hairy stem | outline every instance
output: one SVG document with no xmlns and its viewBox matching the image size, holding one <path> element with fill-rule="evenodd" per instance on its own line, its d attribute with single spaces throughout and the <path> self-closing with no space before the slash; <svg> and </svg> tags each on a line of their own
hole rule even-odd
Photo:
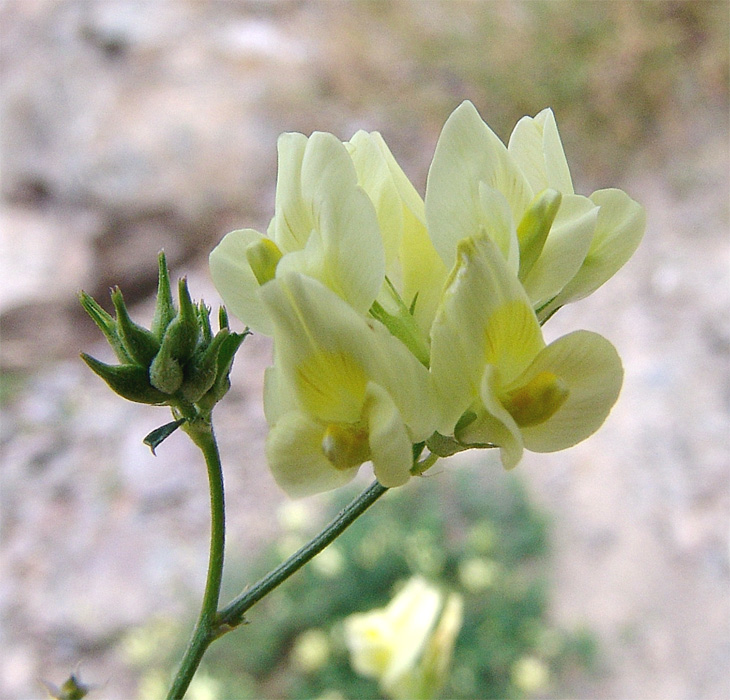
<svg viewBox="0 0 730 700">
<path fill-rule="evenodd" d="M 218 635 L 218 627 L 216 614 L 220 595 L 224 558 L 225 536 L 225 509 L 223 476 L 218 448 L 211 424 L 207 421 L 199 419 L 186 424 L 183 428 L 203 453 L 207 465 L 210 493 L 211 519 L 211 531 L 209 561 L 206 585 L 200 613 L 191 638 L 167 696 L 167 700 L 182 700 L 207 648 Z"/>
</svg>

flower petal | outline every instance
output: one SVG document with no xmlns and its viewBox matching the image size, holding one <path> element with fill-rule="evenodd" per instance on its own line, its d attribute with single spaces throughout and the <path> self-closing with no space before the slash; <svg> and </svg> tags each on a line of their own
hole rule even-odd
<svg viewBox="0 0 730 700">
<path fill-rule="evenodd" d="M 524 116 L 516 125 L 509 139 L 508 149 L 527 178 L 534 192 L 539 192 L 548 187 L 555 189 L 563 194 L 573 194 L 574 190 L 569 169 L 553 112 L 546 108 L 533 118 Z"/>
<path fill-rule="evenodd" d="M 448 268 L 455 262 L 457 243 L 464 238 L 477 235 L 483 225 L 479 191 L 481 182 L 501 193 L 509 203 L 514 221 L 518 221 L 534 195 L 527 180 L 515 163 L 504 145 L 482 120 L 473 104 L 467 101 L 461 104 L 447 120 L 437 143 L 427 182 L 425 207 L 429 233 L 436 249 Z"/>
<path fill-rule="evenodd" d="M 283 133 L 277 141 L 278 167 L 275 201 L 275 215 L 271 223 L 269 233 L 282 251 L 287 253 L 303 248 L 311 232 L 311 216 L 307 209 L 302 193 L 302 163 L 308 143 L 307 137 L 298 133 Z"/>
<path fill-rule="evenodd" d="M 418 326 L 426 338 L 440 299 L 440 295 L 448 272 L 443 262 L 436 251 L 426 229 L 424 202 L 397 162 L 380 134 L 374 131 L 370 136 L 373 142 L 380 150 L 384 162 L 387 166 L 402 207 L 400 243 L 396 259 L 387 266 L 387 273 L 390 280 L 400 292 L 403 300 L 409 308 L 413 306 L 412 312 Z"/>
<path fill-rule="evenodd" d="M 251 229 L 243 229 L 228 233 L 210 254 L 209 261 L 211 277 L 229 312 L 255 331 L 269 336 L 273 329 L 266 310 L 258 296 L 259 284 L 249 264 L 246 252 L 248 245 L 265 238 L 258 232 Z"/>
<path fill-rule="evenodd" d="M 523 280 L 524 287 L 533 305 L 538 308 L 555 297 L 579 270 L 589 250 L 596 226 L 599 210 L 588 198 L 577 195 L 565 195 L 562 200 L 560 207 L 543 249 L 532 268 Z"/>
<path fill-rule="evenodd" d="M 362 401 L 368 380 L 375 382 L 389 394 L 412 433 L 413 441 L 423 440 L 434 431 L 435 409 L 428 372 L 400 341 L 393 337 L 382 324 L 359 315 L 336 295 L 317 281 L 296 273 L 276 277 L 261 289 L 261 294 L 275 324 L 274 338 L 279 365 L 286 381 L 290 383 L 299 401 L 313 410 L 324 420 L 338 420 L 351 421 L 357 400 Z"/>
<path fill-rule="evenodd" d="M 325 456 L 322 447 L 325 429 L 322 424 L 297 411 L 290 411 L 281 417 L 269 432 L 266 444 L 266 452 L 269 466 L 277 483 L 288 495 L 297 498 L 333 489 L 348 483 L 356 476 L 359 467 L 343 470 L 335 469 Z"/>
<path fill-rule="evenodd" d="M 432 328 L 431 369 L 443 412 L 443 420 L 440 431 L 450 434 L 462 413 L 478 398 L 485 366 L 489 363 L 499 369 L 500 381 L 508 382 L 521 373 L 545 345 L 536 317 L 521 285 L 492 241 L 485 237 L 464 239 L 459 245 L 457 263 L 446 285 L 441 304 Z"/>
<path fill-rule="evenodd" d="M 387 392 L 372 382 L 368 384 L 364 412 L 368 427 L 370 452 L 375 475 L 382 485 L 390 488 L 400 486 L 409 480 L 413 459 L 412 444 L 401 415 Z"/>
<path fill-rule="evenodd" d="M 384 248 L 387 269 L 396 257 L 399 248 L 403 226 L 403 204 L 393 181 L 393 177 L 380 145 L 373 135 L 359 130 L 346 145 L 355 167 L 359 184 L 370 198 L 376 211 Z"/>
<path fill-rule="evenodd" d="M 520 430 L 512 417 L 505 409 L 497 398 L 498 376 L 496 369 L 491 366 L 486 366 L 480 388 L 480 401 L 482 406 L 473 422 L 469 424 L 457 435 L 457 439 L 465 444 L 491 444 L 500 448 L 500 457 L 504 467 L 508 469 L 514 468 L 522 458 L 523 450 L 523 443 Z"/>
<path fill-rule="evenodd" d="M 594 235 L 590 247 L 581 267 L 552 303 L 540 315 L 545 318 L 562 305 L 584 298 L 597 289 L 615 274 L 628 260 L 634 253 L 643 236 L 646 223 L 646 216 L 644 208 L 619 189 L 598 190 L 591 195 L 590 200 L 599 207 Z"/>
<path fill-rule="evenodd" d="M 354 165 L 344 145 L 332 134 L 316 132 L 308 139 L 299 134 L 285 134 L 279 139 L 280 171 L 278 176 L 275 215 L 270 226 L 270 232 L 279 247 L 285 254 L 280 262 L 281 272 L 297 270 L 316 278 L 332 289 L 360 312 L 366 313 L 379 291 L 384 279 L 384 255 L 378 220 L 372 202 L 358 184 Z"/>
<path fill-rule="evenodd" d="M 513 388 L 524 385 L 541 372 L 549 372 L 560 378 L 568 388 L 568 397 L 555 413 L 542 424 L 522 427 L 522 436 L 526 449 L 537 452 L 549 452 L 561 450 L 574 445 L 590 436 L 602 425 L 619 395 L 623 377 L 623 371 L 620 358 L 612 344 L 600 335 L 589 331 L 582 330 L 571 333 L 556 340 L 539 353 L 528 369 L 513 384 Z"/>
</svg>

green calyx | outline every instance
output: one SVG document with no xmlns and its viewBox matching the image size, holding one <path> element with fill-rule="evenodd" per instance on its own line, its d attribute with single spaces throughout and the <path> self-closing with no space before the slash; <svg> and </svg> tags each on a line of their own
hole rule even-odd
<svg viewBox="0 0 730 700">
<path fill-rule="evenodd" d="M 120 364 L 110 365 L 82 353 L 81 357 L 91 369 L 122 397 L 135 402 L 170 406 L 176 415 L 189 417 L 209 415 L 214 405 L 223 397 L 230 387 L 229 376 L 235 354 L 249 331 L 234 333 L 229 329 L 227 315 L 222 308 L 219 314 L 219 330 L 214 335 L 210 321 L 210 310 L 202 301 L 197 305 L 192 301 L 185 278 L 178 281 L 178 308 L 173 302 L 166 259 L 162 251 L 158 257 L 159 279 L 155 313 L 149 330 L 133 322 L 127 310 L 121 291 L 117 287 L 111 294 L 115 317 L 106 312 L 94 299 L 84 292 L 80 294 L 81 304 L 106 337 Z"/>
</svg>

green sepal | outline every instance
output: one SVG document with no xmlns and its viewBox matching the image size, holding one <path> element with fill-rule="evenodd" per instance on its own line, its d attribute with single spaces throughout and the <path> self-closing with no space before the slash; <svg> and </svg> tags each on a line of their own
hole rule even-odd
<svg viewBox="0 0 730 700">
<path fill-rule="evenodd" d="M 414 464 L 417 462 L 426 445 L 425 441 L 413 444 L 412 448 L 413 452 L 413 460 Z"/>
<path fill-rule="evenodd" d="M 168 326 L 176 315 L 176 310 L 173 302 L 168 268 L 164 251 L 161 251 L 158 256 L 158 288 L 155 311 L 151 325 L 151 331 L 156 338 L 161 341 Z"/>
<path fill-rule="evenodd" d="M 422 338 L 421 333 L 414 318 L 404 305 L 399 309 L 400 313 L 396 315 L 389 313 L 377 300 L 372 303 L 369 313 L 386 327 L 394 337 L 398 338 L 425 367 L 429 367 L 429 350 Z"/>
<path fill-rule="evenodd" d="M 112 292 L 111 297 L 117 314 L 117 331 L 124 348 L 133 361 L 144 367 L 148 367 L 160 348 L 159 342 L 153 333 L 132 321 L 126 308 L 121 290 L 117 287 Z"/>
<path fill-rule="evenodd" d="M 213 385 L 216 379 L 218 370 L 217 361 L 221 347 L 230 333 L 227 329 L 219 332 L 208 346 L 194 356 L 186 368 L 186 376 L 180 388 L 180 392 L 185 399 L 193 403 L 197 402 Z"/>
<path fill-rule="evenodd" d="M 227 311 L 224 306 L 220 306 L 219 309 L 218 319 L 219 323 L 219 329 L 221 330 L 229 328 L 229 320 Z M 248 332 L 248 329 L 245 330 Z"/>
<path fill-rule="evenodd" d="M 82 290 L 79 294 L 79 298 L 81 305 L 104 335 L 115 353 L 119 361 L 123 363 L 131 363 L 132 359 L 124 348 L 117 332 L 117 324 L 114 318 L 107 312 L 88 294 Z"/>
<path fill-rule="evenodd" d="M 561 204 L 562 198 L 561 192 L 549 188 L 544 190 L 534 198 L 525 212 L 517 228 L 517 234 L 520 248 L 519 279 L 524 280 L 542 253 L 545 243 Z"/>
<path fill-rule="evenodd" d="M 209 307 L 201 300 L 197 307 L 197 311 L 199 320 L 199 324 L 202 334 L 202 345 L 207 346 L 212 342 L 213 336 L 210 320 L 211 307 Z"/>
<path fill-rule="evenodd" d="M 169 397 L 151 385 L 147 369 L 138 365 L 131 364 L 109 365 L 98 360 L 82 352 L 81 357 L 88 367 L 108 384 L 111 389 L 125 399 L 135 402 L 153 405 L 165 404 Z"/>
<path fill-rule="evenodd" d="M 437 432 L 431 435 L 425 443 L 432 454 L 442 458 L 450 456 L 459 452 L 471 449 L 483 449 L 495 447 L 494 445 L 486 443 L 462 443 L 451 437 L 445 436 Z"/>
<path fill-rule="evenodd" d="M 143 440 L 144 444 L 150 447 L 152 454 L 156 454 L 155 449 L 168 437 L 184 423 L 186 422 L 186 418 L 182 418 L 159 427 L 149 433 Z"/>
</svg>

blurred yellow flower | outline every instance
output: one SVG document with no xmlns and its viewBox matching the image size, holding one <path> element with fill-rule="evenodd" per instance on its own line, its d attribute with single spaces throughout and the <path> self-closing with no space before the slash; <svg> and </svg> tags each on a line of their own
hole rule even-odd
<svg viewBox="0 0 730 700">
<path fill-rule="evenodd" d="M 523 692 L 530 695 L 538 693 L 546 689 L 550 681 L 550 673 L 548 668 L 543 661 L 533 656 L 526 656 L 519 659 L 513 666 L 511 670 L 511 678 L 514 685 Z"/>
<path fill-rule="evenodd" d="M 331 646 L 329 636 L 324 630 L 318 629 L 310 629 L 298 636 L 294 643 L 291 656 L 293 664 L 300 670 L 306 673 L 312 673 L 323 667 L 329 659 Z"/>
<path fill-rule="evenodd" d="M 462 623 L 462 598 L 457 594 L 445 595 L 420 577 L 414 577 L 408 581 L 387 607 L 366 613 L 352 615 L 345 620 L 345 634 L 353 668 L 362 675 L 378 680 L 382 692 L 395 700 L 425 700 L 436 697 L 447 679 L 454 644 Z"/>
</svg>

